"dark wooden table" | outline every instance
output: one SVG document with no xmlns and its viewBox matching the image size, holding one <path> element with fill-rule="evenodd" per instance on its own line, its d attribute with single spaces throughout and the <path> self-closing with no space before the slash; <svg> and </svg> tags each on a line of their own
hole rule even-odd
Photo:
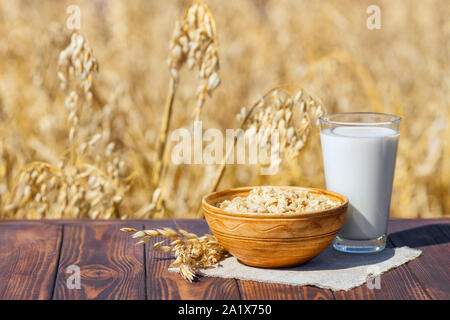
<svg viewBox="0 0 450 320">
<path fill-rule="evenodd" d="M 118 231 L 123 227 L 152 229 L 166 226 L 183 228 L 199 234 L 210 232 L 205 220 L 154 220 L 102 221 L 80 220 L 38 221 L 34 220 L 16 221 L 0 221 L 0 299 L 450 299 L 450 243 L 450 219 L 407 220 L 391 220 L 389 226 L 389 246 L 409 246 L 423 250 L 422 256 L 381 276 L 381 289 L 370 289 L 364 285 L 349 291 L 332 291 L 309 286 L 293 286 L 214 278 L 202 278 L 190 284 L 166 269 L 172 260 L 170 254 L 150 250 L 150 245 L 135 245 L 129 234 Z M 70 275 L 67 268 L 72 265 L 80 266 L 81 273 L 81 289 L 70 289 L 66 286 Z"/>
</svg>

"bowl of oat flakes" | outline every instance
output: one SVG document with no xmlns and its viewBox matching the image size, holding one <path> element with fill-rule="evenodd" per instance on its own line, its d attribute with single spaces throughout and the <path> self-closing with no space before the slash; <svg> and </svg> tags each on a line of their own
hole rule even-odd
<svg viewBox="0 0 450 320">
<path fill-rule="evenodd" d="M 212 232 L 225 249 L 243 263 L 250 266 L 270 268 L 294 266 L 302 264 L 310 260 L 319 254 L 329 246 L 342 226 L 346 215 L 349 200 L 344 196 L 337 193 L 321 189 L 285 186 L 281 187 L 269 186 L 260 187 L 247 187 L 223 190 L 206 195 L 202 200 L 202 206 L 206 220 Z"/>
</svg>

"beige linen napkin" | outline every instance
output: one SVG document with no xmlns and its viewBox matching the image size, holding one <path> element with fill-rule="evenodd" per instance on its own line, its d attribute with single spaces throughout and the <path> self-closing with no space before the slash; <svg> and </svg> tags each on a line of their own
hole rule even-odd
<svg viewBox="0 0 450 320">
<path fill-rule="evenodd" d="M 348 290 L 366 283 L 370 279 L 371 283 L 376 285 L 376 277 L 389 270 L 395 268 L 412 260 L 421 255 L 421 250 L 406 247 L 396 248 L 387 248 L 379 253 L 363 254 L 355 254 L 339 252 L 330 246 L 318 256 L 306 264 L 292 268 L 269 269 L 250 267 L 241 263 L 234 257 L 230 257 L 220 262 L 220 266 L 210 269 L 202 269 L 200 273 L 205 276 L 211 277 L 232 278 L 264 282 L 294 285 L 310 285 L 333 290 Z M 382 276 L 379 280 L 382 286 Z"/>
</svg>

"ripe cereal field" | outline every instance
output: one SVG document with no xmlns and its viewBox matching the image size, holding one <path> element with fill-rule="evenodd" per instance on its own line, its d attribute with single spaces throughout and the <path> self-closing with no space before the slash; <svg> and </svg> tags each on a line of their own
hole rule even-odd
<svg viewBox="0 0 450 320">
<path fill-rule="evenodd" d="M 403 117 L 392 198 L 391 218 L 436 218 L 450 216 L 450 59 L 450 4 L 447 0 L 413 1 L 377 1 L 381 15 L 381 29 L 370 30 L 366 25 L 370 1 L 233 0 L 229 1 L 210 0 L 192 5 L 190 1 L 77 1 L 80 17 L 80 29 L 68 29 L 71 1 L 12 1 L 0 0 L 0 219 L 94 218 L 198 218 L 200 198 L 211 189 L 256 185 L 289 185 L 325 188 L 319 136 L 315 118 L 324 112 L 372 111 L 397 114 Z M 204 128 L 240 128 L 256 130 L 264 123 L 244 113 L 265 93 L 282 84 L 296 84 L 309 94 L 287 98 L 267 116 L 268 120 L 286 116 L 286 135 L 283 144 L 295 151 L 291 157 L 283 157 L 278 174 L 261 176 L 256 165 L 174 164 L 169 155 L 175 143 L 168 138 L 174 129 L 191 127 L 194 120 L 201 120 Z M 288 115 L 276 115 L 277 108 L 289 109 L 292 101 L 306 104 L 302 120 L 289 127 Z M 272 107 L 264 95 L 260 107 L 267 111 Z"/>
</svg>

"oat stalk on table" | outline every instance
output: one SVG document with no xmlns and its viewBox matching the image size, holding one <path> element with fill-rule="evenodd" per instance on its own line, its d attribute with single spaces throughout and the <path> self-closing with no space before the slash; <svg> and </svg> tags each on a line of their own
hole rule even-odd
<svg viewBox="0 0 450 320">
<path fill-rule="evenodd" d="M 175 260 L 168 268 L 178 268 L 178 272 L 187 282 L 192 282 L 198 275 L 199 268 L 209 268 L 214 266 L 229 254 L 213 235 L 207 234 L 201 237 L 195 234 L 182 229 L 175 230 L 171 228 L 166 228 L 151 230 L 139 230 L 132 228 L 122 228 L 121 231 L 133 233 L 132 238 L 141 239 L 135 244 L 145 244 L 155 237 L 162 237 L 167 239 L 154 243 L 152 249 L 163 252 L 174 252 Z"/>
</svg>

